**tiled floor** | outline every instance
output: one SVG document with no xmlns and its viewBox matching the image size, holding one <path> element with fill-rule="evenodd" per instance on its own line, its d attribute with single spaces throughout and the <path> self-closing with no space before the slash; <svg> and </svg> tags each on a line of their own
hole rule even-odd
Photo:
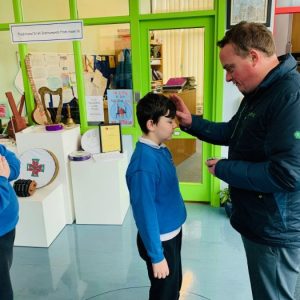
<svg viewBox="0 0 300 300">
<path fill-rule="evenodd" d="M 91 299 L 100 300 L 143 300 L 147 298 L 149 284 L 144 263 L 138 256 L 135 242 L 136 230 L 132 215 L 129 211 L 122 226 L 88 225 L 67 225 L 48 249 L 42 248 L 14 247 L 14 261 L 12 269 L 12 277 L 16 300 L 58 299 L 63 300 Z M 182 251 L 183 267 L 183 283 L 181 300 L 251 300 L 250 286 L 247 272 L 245 255 L 239 234 L 232 229 L 222 208 L 214 208 L 203 204 L 187 203 L 188 218 L 183 229 L 183 247 Z"/>
</svg>

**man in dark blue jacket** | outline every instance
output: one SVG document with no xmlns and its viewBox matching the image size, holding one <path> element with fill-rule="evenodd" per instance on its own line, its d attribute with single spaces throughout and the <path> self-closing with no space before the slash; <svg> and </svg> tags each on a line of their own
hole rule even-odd
<svg viewBox="0 0 300 300">
<path fill-rule="evenodd" d="M 264 25 L 253 23 L 241 22 L 226 32 L 224 38 L 217 43 L 220 48 L 220 60 L 226 72 L 226 81 L 233 82 L 244 96 L 237 112 L 229 122 L 215 123 L 191 114 L 181 99 L 175 95 L 171 96 L 177 107 L 177 115 L 182 129 L 204 141 L 214 144 L 229 146 L 228 159 L 215 159 L 207 161 L 208 170 L 213 175 L 229 184 L 233 208 L 230 220 L 233 227 L 241 234 L 246 254 L 253 297 L 256 300 L 293 299 L 294 292 L 300 264 L 300 75 L 296 69 L 297 63 L 290 54 L 277 58 L 272 34 Z"/>
</svg>

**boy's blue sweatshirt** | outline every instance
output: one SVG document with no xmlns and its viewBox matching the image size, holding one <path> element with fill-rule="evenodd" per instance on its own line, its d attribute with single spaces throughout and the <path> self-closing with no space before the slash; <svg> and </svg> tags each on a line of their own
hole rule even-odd
<svg viewBox="0 0 300 300">
<path fill-rule="evenodd" d="M 171 154 L 166 147 L 152 146 L 137 141 L 136 147 L 127 170 L 126 177 L 134 218 L 140 235 L 146 248 L 147 252 L 153 263 L 158 263 L 164 259 L 162 244 L 160 240 L 160 234 L 168 233 L 180 228 L 186 219 L 186 210 L 179 188 L 179 184 Z"/>
<path fill-rule="evenodd" d="M 19 176 L 20 168 L 20 162 L 14 153 L 6 149 L 7 148 L 0 143 L 0 155 L 5 157 L 9 165 L 10 169 L 10 175 L 8 179 L 4 176 L 0 176 L 0 236 L 2 236 L 9 232 L 15 228 L 18 221 L 19 215 L 19 206 L 17 197 L 13 188 L 10 183 L 10 181 L 15 180 Z"/>
</svg>

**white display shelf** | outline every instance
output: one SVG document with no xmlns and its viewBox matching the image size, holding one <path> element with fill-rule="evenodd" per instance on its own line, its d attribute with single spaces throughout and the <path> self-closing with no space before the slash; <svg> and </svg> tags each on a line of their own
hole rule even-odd
<svg viewBox="0 0 300 300">
<path fill-rule="evenodd" d="M 129 208 L 129 195 L 125 179 L 125 175 L 128 162 L 126 153 L 105 153 L 101 154 L 97 154 L 88 160 L 82 161 L 70 161 L 72 179 L 76 224 L 110 224 L 121 225 Z"/>
<path fill-rule="evenodd" d="M 68 154 L 80 148 L 80 139 L 81 137 L 79 124 L 69 129 L 65 129 L 58 131 L 46 131 L 45 126 L 39 125 L 29 127 L 20 132 L 16 133 L 16 141 L 18 154 L 21 154 L 25 151 L 35 148 L 41 148 L 52 152 L 56 157 L 58 161 L 59 167 L 58 175 L 53 183 L 57 182 L 62 184 L 64 201 L 65 203 L 65 215 L 67 224 L 72 224 L 75 218 L 70 170 L 68 160 Z"/>
<path fill-rule="evenodd" d="M 28 197 L 18 197 L 20 209 L 19 216 L 19 221 L 16 228 L 15 246 L 49 247 L 52 242 L 59 234 L 66 224 L 63 189 L 62 184 L 50 185 L 36 190 L 32 196 Z"/>
</svg>

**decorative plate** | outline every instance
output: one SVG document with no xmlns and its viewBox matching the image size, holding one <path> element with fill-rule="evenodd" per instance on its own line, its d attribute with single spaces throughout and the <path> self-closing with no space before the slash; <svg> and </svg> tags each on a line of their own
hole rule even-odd
<svg viewBox="0 0 300 300">
<path fill-rule="evenodd" d="M 99 130 L 98 128 L 94 128 L 89 130 L 84 133 L 81 139 L 81 145 L 82 149 L 92 154 L 95 154 L 100 153 L 100 147 Z"/>
</svg>

